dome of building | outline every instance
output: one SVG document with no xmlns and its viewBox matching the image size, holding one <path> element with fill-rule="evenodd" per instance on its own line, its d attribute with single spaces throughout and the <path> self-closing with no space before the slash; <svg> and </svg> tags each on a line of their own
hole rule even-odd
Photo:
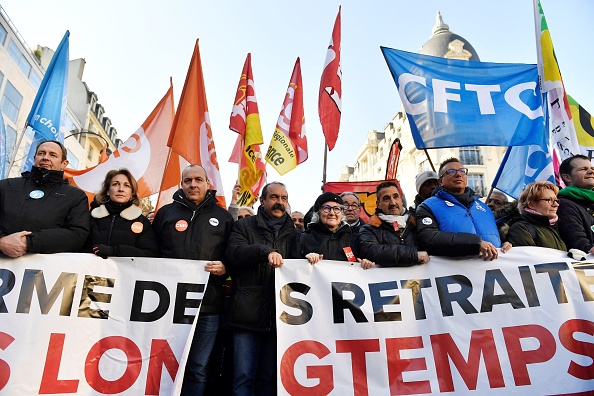
<svg viewBox="0 0 594 396">
<path fill-rule="evenodd" d="M 421 54 L 457 59 L 463 59 L 475 61 L 480 61 L 478 54 L 472 46 L 467 40 L 460 36 L 451 32 L 448 25 L 444 23 L 439 11 L 437 11 L 436 24 L 433 29 L 431 38 L 422 46 L 419 52 Z"/>
</svg>

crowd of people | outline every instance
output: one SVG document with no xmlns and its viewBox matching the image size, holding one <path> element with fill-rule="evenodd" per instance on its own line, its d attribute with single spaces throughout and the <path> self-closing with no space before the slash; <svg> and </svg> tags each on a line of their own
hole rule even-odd
<svg viewBox="0 0 594 396">
<path fill-rule="evenodd" d="M 15 258 L 31 253 L 86 252 L 105 258 L 115 256 L 145 256 L 207 261 L 204 270 L 210 273 L 186 367 L 182 395 L 204 395 L 212 383 L 217 388 L 213 394 L 272 395 L 276 393 L 276 349 L 274 273 L 288 259 L 306 258 L 312 265 L 323 265 L 324 260 L 347 261 L 365 268 L 421 265 L 430 261 L 430 256 L 477 256 L 485 260 L 494 260 L 515 246 L 536 246 L 594 254 L 594 167 L 587 157 L 579 155 L 566 159 L 560 166 L 559 173 L 566 187 L 561 189 L 546 180 L 528 184 L 517 202 L 510 202 L 505 194 L 493 192 L 485 204 L 467 184 L 467 168 L 454 157 L 441 162 L 438 172 L 426 171 L 416 176 L 416 194 L 413 206 L 408 208 L 399 184 L 392 181 L 381 182 L 376 188 L 376 207 L 367 224 L 361 219 L 362 207 L 358 195 L 352 192 L 320 194 L 307 214 L 296 211 L 289 213 L 289 197 L 286 185 L 273 181 L 262 188 L 257 210 L 232 203 L 227 211 L 219 206 L 204 167 L 190 164 L 182 173 L 181 188 L 173 194 L 173 202 L 162 207 L 151 221 L 143 215 L 139 204 L 137 181 L 127 169 L 110 170 L 89 208 L 85 192 L 68 185 L 63 172 L 68 163 L 66 148 L 58 141 L 45 141 L 37 147 L 33 169 L 20 177 L 0 181 L 0 250 L 3 255 Z"/>
</svg>

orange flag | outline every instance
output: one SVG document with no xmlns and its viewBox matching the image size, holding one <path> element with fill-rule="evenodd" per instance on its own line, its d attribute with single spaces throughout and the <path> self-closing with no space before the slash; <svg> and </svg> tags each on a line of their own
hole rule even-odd
<svg viewBox="0 0 594 396">
<path fill-rule="evenodd" d="M 160 192 L 161 180 L 166 165 L 169 148 L 164 143 L 171 129 L 174 115 L 174 105 L 173 90 L 171 86 L 167 92 L 139 129 L 128 138 L 124 144 L 105 161 L 94 167 L 83 171 L 65 172 L 72 184 L 77 186 L 92 196 L 99 190 L 107 172 L 113 169 L 128 168 L 138 182 L 139 190 L 137 195 L 141 198 Z"/>
<path fill-rule="evenodd" d="M 217 190 L 217 199 L 220 206 L 226 208 L 224 193 L 209 116 L 203 77 L 198 41 L 196 40 L 194 51 L 169 137 L 168 144 L 172 151 L 171 155 L 176 154 L 191 164 L 198 164 L 205 168 L 212 188 Z M 165 173 L 164 182 L 172 183 L 171 175 L 176 174 L 175 168 L 179 169 L 179 163 L 170 159 Z M 181 180 L 181 172 L 175 183 L 179 184 Z M 173 170 L 168 168 L 173 166 Z"/>
<path fill-rule="evenodd" d="M 283 104 L 271 142 L 266 155 L 266 161 L 273 166 L 278 173 L 282 175 L 293 169 L 299 164 L 307 160 L 308 154 L 304 114 L 302 81 L 300 63 L 300 59 L 297 58 Z"/>
<path fill-rule="evenodd" d="M 239 174 L 238 181 L 241 186 L 241 194 L 237 204 L 241 206 L 247 205 L 254 200 L 266 181 L 265 165 L 259 145 L 263 143 L 263 139 L 251 66 L 251 56 L 248 52 L 239 83 L 233 108 L 230 118 L 230 129 L 239 134 L 229 161 L 239 164 Z"/>
</svg>

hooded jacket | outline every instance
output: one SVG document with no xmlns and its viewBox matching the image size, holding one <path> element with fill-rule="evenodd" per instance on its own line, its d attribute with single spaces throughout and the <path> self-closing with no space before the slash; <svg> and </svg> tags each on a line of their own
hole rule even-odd
<svg viewBox="0 0 594 396">
<path fill-rule="evenodd" d="M 11 178 L 0 181 L 0 238 L 21 231 L 32 231 L 27 237 L 27 253 L 37 253 L 80 252 L 89 234 L 90 228 L 90 217 L 87 197 L 83 191 L 78 188 L 69 185 L 63 177 L 63 171 L 48 170 L 32 166 L 31 172 L 24 172 L 20 178 Z"/>
<path fill-rule="evenodd" d="M 224 209 L 218 206 L 214 190 L 208 190 L 203 201 L 197 205 L 187 200 L 181 188 L 173 196 L 173 202 L 162 207 L 157 213 L 153 222 L 153 227 L 158 244 L 161 257 L 183 259 L 215 261 L 222 261 L 225 265 L 228 273 L 229 267 L 225 258 L 225 251 L 229 235 L 234 221 L 231 215 Z M 228 275 L 216 275 L 210 274 L 207 288 L 204 294 L 200 312 L 207 314 L 220 312 L 223 306 L 225 293 L 225 280 Z"/>
</svg>

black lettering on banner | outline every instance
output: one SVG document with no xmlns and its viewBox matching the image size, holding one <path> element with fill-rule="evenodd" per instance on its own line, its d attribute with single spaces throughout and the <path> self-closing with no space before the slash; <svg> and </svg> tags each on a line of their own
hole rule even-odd
<svg viewBox="0 0 594 396">
<path fill-rule="evenodd" d="M 3 296 L 7 295 L 14 288 L 15 282 L 15 276 L 13 272 L 7 269 L 2 268 L 0 271 L 0 313 L 8 313 L 8 312 Z"/>
<path fill-rule="evenodd" d="M 594 301 L 594 293 L 592 290 L 592 285 L 594 285 L 594 276 L 590 276 L 586 275 L 585 270 L 594 270 L 594 264 L 588 264 L 574 263 L 573 265 L 576 275 L 578 279 L 581 291 L 585 302 Z M 0 291 L 0 296 L 2 295 Z"/>
<path fill-rule="evenodd" d="M 362 311 L 361 307 L 365 301 L 365 295 L 363 290 L 357 285 L 352 283 L 336 282 L 332 282 L 332 299 L 333 319 L 334 323 L 344 323 L 344 310 L 348 309 L 351 313 L 355 321 L 359 323 L 366 323 L 367 320 Z M 349 291 L 355 294 L 353 300 L 345 300 L 343 297 L 343 291 Z"/>
<path fill-rule="evenodd" d="M 182 283 L 178 283 L 176 293 L 174 312 L 173 323 L 190 324 L 193 322 L 195 315 L 185 315 L 185 308 L 199 308 L 203 299 L 187 299 L 187 293 L 191 292 L 198 293 L 203 293 L 205 289 L 205 284 Z"/>
<path fill-rule="evenodd" d="M 41 313 L 45 315 L 49 312 L 59 295 L 62 294 L 62 299 L 59 316 L 69 316 L 73 305 L 74 293 L 77 281 L 78 274 L 72 273 L 62 272 L 48 294 L 47 290 L 43 270 L 31 269 L 26 269 L 25 271 L 17 305 L 16 313 L 29 313 L 34 289 L 36 290 Z"/>
<path fill-rule="evenodd" d="M 101 319 L 109 319 L 109 310 L 91 308 L 91 304 L 94 302 L 99 303 L 111 303 L 111 294 L 93 291 L 95 286 L 99 286 L 113 288 L 115 283 L 115 279 L 89 275 L 86 275 L 84 281 L 78 312 L 78 317 L 94 318 Z"/>
<path fill-rule="evenodd" d="M 555 106 L 560 109 L 559 98 L 556 98 L 556 99 L 551 102 L 550 101 L 550 106 L 552 107 L 556 107 Z"/>
<path fill-rule="evenodd" d="M 292 297 L 290 293 L 295 292 L 300 293 L 306 296 L 311 288 L 307 285 L 301 283 L 293 282 L 282 286 L 280 293 L 280 299 L 286 306 L 300 310 L 301 314 L 297 316 L 292 315 L 284 311 L 280 315 L 279 319 L 285 323 L 291 325 L 302 325 L 308 322 L 313 317 L 313 306 L 308 302 L 301 299 Z"/>
<path fill-rule="evenodd" d="M 452 276 L 437 277 L 435 280 L 443 316 L 453 316 L 453 310 L 452 303 L 457 302 L 458 304 L 466 314 L 479 313 L 469 300 L 473 290 L 471 280 L 462 275 L 450 275 Z M 450 292 L 448 286 L 451 285 L 456 285 L 460 286 L 460 290 L 456 292 Z"/>
<path fill-rule="evenodd" d="M 422 289 L 432 287 L 431 280 L 429 279 L 415 279 L 411 280 L 401 280 L 401 289 L 411 289 L 412 293 L 413 306 L 415 314 L 415 319 L 418 320 L 426 319 L 426 315 L 422 293 Z"/>
<path fill-rule="evenodd" d="M 514 309 L 525 308 L 525 306 L 503 273 L 499 268 L 485 271 L 485 277 L 483 289 L 483 293 L 481 307 L 481 312 L 492 312 L 494 304 L 511 304 Z M 495 295 L 495 284 L 499 284 L 504 294 Z"/>
<path fill-rule="evenodd" d="M 145 322 L 153 322 L 163 317 L 168 310 L 170 303 L 170 295 L 166 286 L 158 282 L 150 281 L 136 281 L 133 295 L 133 299 L 131 308 L 130 321 Z M 157 293 L 159 301 L 157 307 L 151 312 L 142 312 L 142 304 L 146 291 L 152 291 Z"/>
<path fill-rule="evenodd" d="M 557 299 L 558 303 L 566 303 L 568 302 L 564 286 L 560 274 L 561 271 L 569 270 L 569 266 L 564 262 L 558 262 L 556 263 L 552 263 L 538 264 L 534 266 L 536 273 L 547 273 L 551 282 L 552 287 Z"/>
<path fill-rule="evenodd" d="M 524 290 L 529 307 L 536 307 L 540 306 L 539 300 L 532 275 L 531 271 L 529 266 L 520 266 L 518 267 Z"/>
<path fill-rule="evenodd" d="M 385 290 L 398 290 L 398 285 L 396 281 L 387 281 L 389 282 L 373 283 L 369 284 L 369 288 L 375 322 L 396 321 L 402 321 L 402 312 L 384 312 L 384 306 L 389 305 L 400 305 L 400 295 L 392 296 L 382 296 L 381 292 Z"/>
</svg>

